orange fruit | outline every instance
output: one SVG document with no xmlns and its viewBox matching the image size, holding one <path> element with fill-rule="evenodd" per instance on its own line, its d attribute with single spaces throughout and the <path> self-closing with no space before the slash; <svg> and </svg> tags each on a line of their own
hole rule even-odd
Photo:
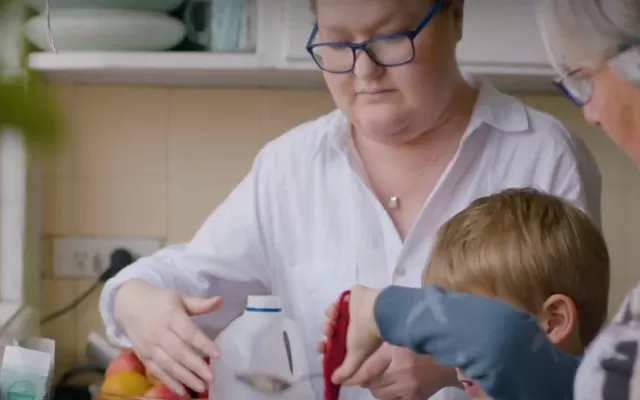
<svg viewBox="0 0 640 400">
<path fill-rule="evenodd" d="M 101 387 L 101 391 L 104 395 L 100 399 L 109 399 L 109 394 L 129 396 L 142 396 L 151 386 L 145 375 L 131 371 L 123 371 L 119 372 L 116 372 L 105 379 Z"/>
<path fill-rule="evenodd" d="M 150 373 L 151 372 L 147 370 L 146 372 L 146 376 L 151 385 L 153 385 L 157 382 L 160 381 Z"/>
</svg>

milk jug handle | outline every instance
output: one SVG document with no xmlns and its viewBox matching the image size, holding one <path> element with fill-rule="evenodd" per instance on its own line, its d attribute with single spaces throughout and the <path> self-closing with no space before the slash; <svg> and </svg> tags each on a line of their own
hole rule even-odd
<svg viewBox="0 0 640 400">
<path fill-rule="evenodd" d="M 309 373 L 307 362 L 303 362 L 293 355 L 298 354 L 305 354 L 305 345 L 302 341 L 301 333 L 297 324 L 292 319 L 285 318 L 283 326 L 283 341 L 289 341 L 285 343 L 285 347 L 288 347 L 288 354 L 287 354 L 290 365 L 289 365 L 292 376 L 299 377 Z M 286 333 L 286 339 L 284 338 Z"/>
</svg>

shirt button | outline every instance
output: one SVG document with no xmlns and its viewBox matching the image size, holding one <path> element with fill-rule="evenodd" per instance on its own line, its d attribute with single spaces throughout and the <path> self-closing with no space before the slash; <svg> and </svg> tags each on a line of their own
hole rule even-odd
<svg viewBox="0 0 640 400">
<path fill-rule="evenodd" d="M 401 278 L 405 276 L 406 274 L 406 270 L 403 268 L 397 268 L 394 275 L 395 275 L 396 278 Z"/>
</svg>

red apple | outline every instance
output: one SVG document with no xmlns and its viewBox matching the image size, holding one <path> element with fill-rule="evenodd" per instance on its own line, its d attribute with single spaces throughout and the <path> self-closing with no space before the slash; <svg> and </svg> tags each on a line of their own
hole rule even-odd
<svg viewBox="0 0 640 400">
<path fill-rule="evenodd" d="M 208 398 L 209 396 L 209 391 L 207 386 L 204 391 L 200 393 L 195 391 L 190 388 L 188 388 L 189 393 L 191 398 L 195 400 L 196 399 L 198 400 L 204 398 Z"/>
<path fill-rule="evenodd" d="M 185 394 L 181 396 L 175 393 L 164 384 L 161 382 L 157 382 L 154 386 L 145 393 L 143 397 L 148 398 L 155 398 L 165 400 L 191 400 L 191 398 L 185 389 Z"/>
<path fill-rule="evenodd" d="M 191 399 L 197 399 L 204 398 L 208 398 L 209 394 L 208 388 L 207 388 L 202 392 L 198 392 L 189 388 L 188 387 L 188 391 Z"/>
<path fill-rule="evenodd" d="M 127 371 L 135 372 L 140 374 L 144 376 L 146 374 L 146 370 L 144 365 L 132 350 L 126 349 L 127 350 L 122 350 L 120 354 L 110 363 L 105 373 L 105 379 L 112 375 L 118 372 Z"/>
</svg>

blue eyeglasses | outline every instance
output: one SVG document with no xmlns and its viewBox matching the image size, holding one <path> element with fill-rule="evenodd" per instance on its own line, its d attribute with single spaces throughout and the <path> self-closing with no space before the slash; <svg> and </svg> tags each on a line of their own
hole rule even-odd
<svg viewBox="0 0 640 400">
<path fill-rule="evenodd" d="M 436 0 L 435 4 L 431 7 L 423 19 L 417 24 L 415 28 L 407 32 L 377 35 L 368 40 L 359 43 L 345 42 L 329 42 L 313 43 L 318 31 L 318 23 L 316 22 L 309 38 L 306 48 L 319 68 L 330 73 L 347 73 L 353 71 L 357 57 L 357 53 L 360 49 L 367 54 L 375 64 L 385 67 L 392 67 L 407 64 L 414 60 L 416 54 L 414 40 L 426 26 L 441 9 L 446 0 Z"/>
<path fill-rule="evenodd" d="M 580 70 L 575 70 L 563 76 L 558 78 L 553 81 L 554 85 L 575 105 L 578 107 L 583 107 L 591 101 L 593 94 L 593 88 L 590 80 L 580 75 Z M 605 62 L 610 60 L 640 44 L 640 38 L 613 48 L 611 51 L 607 52 L 604 58 Z"/>
<path fill-rule="evenodd" d="M 591 101 L 593 90 L 591 83 L 588 79 L 578 76 L 579 70 L 575 70 L 563 77 L 559 77 L 554 80 L 553 83 L 563 94 L 568 99 L 577 107 L 583 107 Z"/>
</svg>

